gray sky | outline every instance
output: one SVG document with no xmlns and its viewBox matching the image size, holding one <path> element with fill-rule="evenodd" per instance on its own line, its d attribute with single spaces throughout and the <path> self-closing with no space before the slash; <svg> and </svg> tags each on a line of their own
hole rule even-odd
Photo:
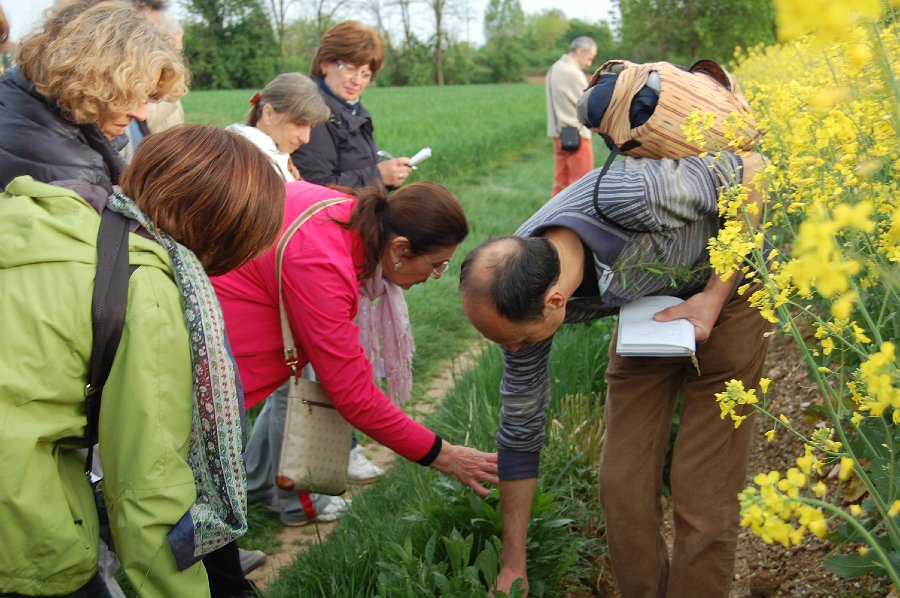
<svg viewBox="0 0 900 598">
<path fill-rule="evenodd" d="M 523 10 L 527 13 L 534 13 L 549 8 L 559 8 L 570 18 L 577 18 L 591 23 L 604 19 L 608 20 L 612 6 L 610 0 L 557 0 L 553 2 L 546 0 L 520 0 Z M 38 24 L 45 9 L 52 5 L 53 0 L 0 0 L 1 5 L 11 25 L 11 39 L 18 40 Z M 457 24 L 459 38 L 469 40 L 477 44 L 483 43 L 483 33 L 482 20 L 487 0 L 468 0 L 470 8 L 468 12 L 472 17 L 467 23 Z M 171 5 L 176 6 L 176 17 L 179 11 L 180 0 L 170 0 Z"/>
</svg>

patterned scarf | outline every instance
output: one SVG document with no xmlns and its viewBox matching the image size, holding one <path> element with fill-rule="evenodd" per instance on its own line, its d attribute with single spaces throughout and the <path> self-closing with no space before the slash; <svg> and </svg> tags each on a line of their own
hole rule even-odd
<svg viewBox="0 0 900 598">
<path fill-rule="evenodd" d="M 211 283 L 196 255 L 155 226 L 130 198 L 118 192 L 108 198 L 107 207 L 137 221 L 169 254 L 172 260 L 176 285 L 182 296 L 192 362 L 194 400 L 188 462 L 194 474 L 197 497 L 195 502 L 168 534 L 168 540 L 180 569 L 186 569 L 211 552 L 225 545 L 246 532 L 246 478 L 242 454 L 242 396 L 236 368 L 227 341 L 222 313 Z"/>
<path fill-rule="evenodd" d="M 399 406 L 408 400 L 412 389 L 412 358 L 415 348 L 411 330 L 407 306 L 401 288 L 382 277 L 382 270 L 380 264 L 374 273 L 362 283 L 360 291 L 360 301 L 356 320 L 360 328 L 360 343 L 376 374 L 381 371 L 379 349 L 379 338 L 384 359 L 384 374 L 387 379 L 390 399 Z M 374 301 L 380 298 L 376 307 Z"/>
</svg>

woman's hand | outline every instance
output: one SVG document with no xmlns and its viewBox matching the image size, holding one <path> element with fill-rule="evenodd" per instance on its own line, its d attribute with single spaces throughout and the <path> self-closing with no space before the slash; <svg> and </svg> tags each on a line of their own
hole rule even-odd
<svg viewBox="0 0 900 598">
<path fill-rule="evenodd" d="M 441 451 L 430 465 L 436 469 L 455 478 L 472 489 L 481 496 L 486 496 L 490 491 L 480 484 L 484 482 L 498 485 L 497 470 L 497 453 L 486 453 L 469 447 L 453 445 L 443 440 Z"/>
<path fill-rule="evenodd" d="M 409 157 L 401 157 L 382 161 L 377 163 L 376 165 L 380 172 L 384 184 L 389 187 L 400 187 L 405 181 L 412 169 L 409 165 Z"/>
</svg>

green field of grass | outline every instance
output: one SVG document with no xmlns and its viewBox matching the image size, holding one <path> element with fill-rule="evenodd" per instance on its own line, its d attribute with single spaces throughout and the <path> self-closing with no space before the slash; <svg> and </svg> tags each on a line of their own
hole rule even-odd
<svg viewBox="0 0 900 598">
<path fill-rule="evenodd" d="M 369 89 L 363 101 L 373 116 L 377 143 L 395 155 L 410 155 L 428 145 L 434 156 L 422 163 L 410 180 L 430 180 L 444 184 L 460 198 L 472 230 L 453 258 L 448 275 L 406 291 L 417 349 L 414 363 L 415 383 L 413 404 L 434 376 L 443 371 L 479 337 L 464 317 L 457 292 L 459 264 L 470 249 L 489 236 L 512 234 L 521 222 L 549 199 L 554 163 L 550 142 L 545 135 L 544 90 L 539 84 Z M 496 516 L 496 497 L 484 500 L 430 469 L 403 462 L 355 500 L 350 514 L 322 544 L 312 547 L 284 572 L 268 594 L 272 596 L 372 596 L 391 586 L 409 590 L 388 595 L 430 596 L 435 587 L 416 589 L 416 576 L 444 577 L 453 590 L 445 595 L 479 595 L 469 561 L 479 558 L 486 578 L 499 525 L 471 523 Z M 532 572 L 532 596 L 543 586 L 547 596 L 561 595 L 550 586 L 572 587 L 598 551 L 593 545 L 597 522 L 594 470 L 601 402 L 589 399 L 599 389 L 598 372 L 604 362 L 606 341 L 586 327 L 561 335 L 554 348 L 554 392 L 566 409 L 553 409 L 549 414 L 559 425 L 583 432 L 549 436 L 543 477 L 554 482 L 545 488 L 535 520 Z M 499 351 L 489 346 L 484 357 L 444 399 L 427 423 L 450 441 L 493 451 L 499 405 Z M 244 121 L 251 91 L 192 92 L 183 98 L 188 121 L 222 125 Z M 270 550 L 279 524 L 265 513 L 255 512 L 255 527 L 241 545 Z M 468 541 L 474 543 L 462 552 L 472 553 L 452 569 L 423 565 L 424 552 L 447 556 L 446 547 Z M 590 351 L 582 350 L 588 337 L 594 338 Z M 550 548 L 551 562 L 537 552 Z M 606 152 L 595 144 L 598 161 Z M 404 537 L 416 538 L 406 547 Z"/>
<path fill-rule="evenodd" d="M 517 148 L 544 140 L 545 126 L 544 91 L 542 86 L 531 84 L 512 85 L 382 88 L 373 88 L 366 91 L 362 101 L 373 117 L 375 138 L 380 147 L 397 156 L 410 156 L 423 147 L 432 147 L 433 157 L 422 163 L 417 172 L 418 180 L 441 180 L 445 178 L 478 177 Z M 223 126 L 245 120 L 253 91 L 240 90 L 236 91 L 194 91 L 182 98 L 188 121 Z"/>
</svg>

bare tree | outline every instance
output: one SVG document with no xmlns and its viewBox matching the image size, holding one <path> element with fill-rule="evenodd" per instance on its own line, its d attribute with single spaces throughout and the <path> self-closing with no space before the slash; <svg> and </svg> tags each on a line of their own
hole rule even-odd
<svg viewBox="0 0 900 598">
<path fill-rule="evenodd" d="M 448 4 L 451 0 L 426 0 L 426 3 L 431 11 L 434 19 L 435 30 L 434 35 L 434 53 L 435 75 L 435 83 L 441 87 L 444 83 L 443 65 L 444 59 L 444 44 L 446 37 L 445 28 Z"/>
<path fill-rule="evenodd" d="M 405 45 L 410 46 L 414 36 L 411 19 L 410 9 L 411 5 L 415 0 L 395 0 L 389 5 L 398 7 L 400 10 L 401 21 L 403 29 Z"/>
<path fill-rule="evenodd" d="M 278 39 L 279 53 L 280 60 L 283 65 L 286 57 L 286 38 L 287 18 L 288 12 L 293 4 L 295 4 L 296 0 L 268 0 L 268 7 Z"/>
<path fill-rule="evenodd" d="M 375 21 L 375 27 L 383 37 L 386 31 L 385 24 L 384 11 L 387 7 L 391 6 L 391 2 L 386 2 L 383 0 L 367 0 L 363 5 L 366 10 L 371 14 Z"/>
<path fill-rule="evenodd" d="M 315 13 L 314 18 L 319 38 L 323 35 L 332 24 L 338 11 L 342 8 L 352 6 L 351 0 L 315 0 Z"/>
</svg>

